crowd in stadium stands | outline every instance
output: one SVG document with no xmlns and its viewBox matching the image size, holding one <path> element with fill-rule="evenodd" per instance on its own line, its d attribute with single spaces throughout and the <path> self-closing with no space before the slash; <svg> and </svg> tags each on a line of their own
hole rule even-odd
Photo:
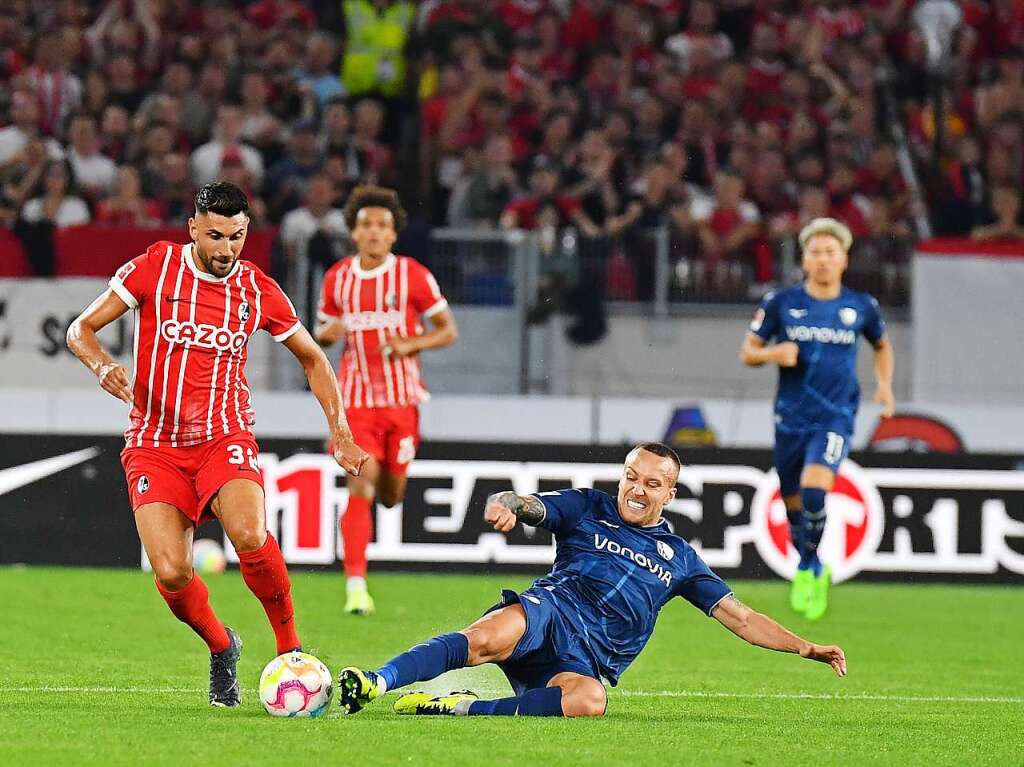
<svg viewBox="0 0 1024 767">
<path fill-rule="evenodd" d="M 1024 152 L 1024 12 L 1018 0 L 967 1 L 940 92 L 926 65 L 925 41 L 908 20 L 915 0 L 619 0 L 338 0 L 334 2 L 189 0 L 4 0 L 0 13 L 0 221 L 31 239 L 41 228 L 90 222 L 139 225 L 184 223 L 195 187 L 216 178 L 230 179 L 251 194 L 255 224 L 281 225 L 285 252 L 294 256 L 308 240 L 335 241 L 346 233 L 337 209 L 352 186 L 367 181 L 397 186 L 421 234 L 429 226 L 538 229 L 553 272 L 567 283 L 597 279 L 614 297 L 649 299 L 655 282 L 650 231 L 668 232 L 675 290 L 694 285 L 723 294 L 783 279 L 780 253 L 809 218 L 830 214 L 848 223 L 858 240 L 853 268 L 884 276 L 893 291 L 924 218 L 936 234 L 1002 239 L 1022 236 L 1020 194 Z M 921 194 L 901 166 L 897 122 L 903 129 Z M 937 113 L 945 130 L 936 143 Z"/>
</svg>

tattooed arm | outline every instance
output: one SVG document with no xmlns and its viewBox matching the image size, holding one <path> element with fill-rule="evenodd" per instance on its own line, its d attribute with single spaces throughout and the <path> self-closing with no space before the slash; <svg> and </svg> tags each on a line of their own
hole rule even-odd
<svg viewBox="0 0 1024 767">
<path fill-rule="evenodd" d="M 783 652 L 798 653 L 803 657 L 829 664 L 838 676 L 845 676 L 847 672 L 845 655 L 840 647 L 831 645 L 818 645 L 808 642 L 785 628 L 769 617 L 749 608 L 733 596 L 724 597 L 710 614 L 724 626 L 741 638 L 753 645 Z"/>
<path fill-rule="evenodd" d="M 493 494 L 488 497 L 485 509 L 485 519 L 496 530 L 500 532 L 510 532 L 519 521 L 535 527 L 545 518 L 546 512 L 544 505 L 539 499 L 533 496 L 518 496 L 512 490 Z"/>
</svg>

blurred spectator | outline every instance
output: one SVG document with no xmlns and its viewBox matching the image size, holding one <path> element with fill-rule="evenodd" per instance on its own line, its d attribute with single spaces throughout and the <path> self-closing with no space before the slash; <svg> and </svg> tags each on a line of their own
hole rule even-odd
<svg viewBox="0 0 1024 767">
<path fill-rule="evenodd" d="M 45 135 L 61 137 L 67 117 L 78 108 L 81 102 L 83 89 L 81 80 L 69 70 L 62 40 L 58 33 L 44 33 L 38 39 L 32 64 L 26 71 L 22 79 L 25 87 L 34 93 L 40 108 L 40 129 Z"/>
<path fill-rule="evenodd" d="M 161 157 L 160 183 L 148 193 L 158 202 L 165 223 L 183 225 L 194 213 L 194 200 L 195 190 L 192 184 L 188 158 L 182 153 L 174 152 Z"/>
<path fill-rule="evenodd" d="M 171 129 L 160 123 L 155 123 L 146 129 L 140 149 L 134 159 L 139 170 L 142 186 L 143 196 L 154 197 L 162 187 L 161 175 L 163 171 L 162 163 L 163 158 L 177 149 Z"/>
<path fill-rule="evenodd" d="M 744 198 L 744 181 L 734 170 L 720 170 L 715 179 L 713 200 L 709 202 L 699 202 L 690 207 L 700 245 L 700 254 L 704 266 L 706 278 L 715 292 L 723 292 L 740 278 L 733 266 L 751 259 L 749 250 L 759 233 L 759 213 L 755 205 Z"/>
<path fill-rule="evenodd" d="M 0 168 L 15 160 L 31 141 L 42 135 L 39 129 L 39 110 L 37 102 L 29 91 L 15 91 L 11 98 L 10 114 L 11 124 L 0 130 Z M 53 159 L 60 159 L 65 155 L 59 143 L 54 138 L 45 138 L 46 153 Z"/>
<path fill-rule="evenodd" d="M 605 229 L 611 237 L 624 236 L 624 244 L 627 256 L 632 261 L 637 300 L 646 301 L 653 299 L 654 285 L 654 244 L 651 238 L 651 230 L 673 225 L 679 232 L 688 233 L 692 230 L 692 221 L 686 201 L 678 198 L 674 193 L 674 180 L 665 164 L 656 156 L 646 162 L 637 190 L 625 205 L 621 213 L 610 218 L 606 223 Z"/>
<path fill-rule="evenodd" d="M 490 137 L 484 147 L 482 167 L 473 173 L 462 177 L 453 190 L 449 203 L 448 218 L 450 226 L 484 226 L 493 227 L 497 225 L 503 211 L 518 191 L 518 181 L 512 164 L 513 158 L 512 142 L 507 135 L 498 134 Z"/>
<path fill-rule="evenodd" d="M 352 148 L 351 140 L 351 115 L 346 103 L 339 97 L 328 102 L 324 108 L 320 139 L 323 152 L 330 154 L 335 153 L 347 155 Z"/>
<path fill-rule="evenodd" d="M 146 95 L 146 91 L 140 84 L 140 79 L 136 69 L 135 61 L 128 54 L 117 54 L 108 60 L 106 67 L 106 73 L 109 85 L 107 103 L 119 105 L 132 114 L 138 109 Z"/>
<path fill-rule="evenodd" d="M 833 162 L 833 170 L 828 180 L 829 205 L 830 215 L 847 224 L 855 238 L 868 235 L 870 228 L 871 209 L 869 200 L 856 191 L 856 166 L 848 160 L 843 159 Z"/>
<path fill-rule="evenodd" d="M 570 196 L 558 193 L 560 171 L 553 159 L 543 155 L 537 155 L 533 160 L 528 181 L 528 191 L 526 195 L 513 200 L 506 206 L 500 217 L 499 224 L 503 229 L 535 229 L 537 225 L 536 215 L 542 203 L 550 200 L 554 201 L 564 221 L 576 220 L 580 212 L 578 200 Z"/>
<path fill-rule="evenodd" d="M 292 262 L 301 255 L 320 267 L 328 267 L 344 254 L 343 243 L 347 240 L 349 232 L 341 210 L 333 205 L 336 193 L 331 179 L 325 175 L 318 175 L 311 178 L 306 187 L 304 205 L 288 212 L 282 220 L 280 234 L 286 257 Z"/>
<path fill-rule="evenodd" d="M 97 203 L 95 219 L 96 223 L 120 226 L 135 226 L 146 227 L 159 225 L 161 218 L 160 205 L 154 200 L 143 197 L 141 179 L 138 170 L 130 165 L 123 165 L 117 169 L 117 180 L 113 193 Z"/>
<path fill-rule="evenodd" d="M 285 156 L 269 169 L 267 180 L 271 209 L 275 217 L 279 217 L 284 212 L 298 206 L 304 198 L 306 182 L 321 170 L 323 163 L 323 153 L 319 145 L 318 127 L 314 121 L 308 120 L 296 124 L 293 129 Z"/>
<path fill-rule="evenodd" d="M 358 164 L 356 172 L 363 183 L 394 185 L 396 171 L 393 152 L 382 140 L 385 113 L 382 104 L 372 99 L 363 99 L 356 103 L 354 111 L 354 126 L 352 142 L 356 153 L 355 159 Z"/>
<path fill-rule="evenodd" d="M 303 30 L 312 30 L 317 19 L 307 6 L 300 0 L 259 0 L 249 4 L 245 10 L 245 19 L 252 23 L 261 31 L 266 31 L 289 24 L 298 24 Z"/>
<path fill-rule="evenodd" d="M 300 86 L 310 89 L 315 96 L 319 105 L 323 107 L 333 98 L 346 96 L 345 89 L 334 66 L 338 55 L 337 42 L 333 36 L 324 32 L 311 34 L 306 44 L 305 67 L 296 69 L 293 75 Z"/>
<path fill-rule="evenodd" d="M 181 107 L 182 111 L 182 124 L 191 141 L 195 144 L 207 140 L 210 136 L 212 127 L 219 108 L 225 103 L 228 83 L 226 73 L 221 69 L 213 65 L 206 65 L 200 71 L 195 90 L 182 97 Z"/>
<path fill-rule="evenodd" d="M 191 161 L 193 182 L 198 187 L 214 181 L 220 177 L 223 163 L 238 158 L 252 174 L 257 184 L 261 183 L 264 171 L 262 158 L 257 150 L 242 142 L 243 115 L 241 108 L 235 105 L 225 104 L 219 108 L 213 139 L 199 147 L 192 154 Z"/>
<path fill-rule="evenodd" d="M 266 78 L 260 71 L 246 72 L 241 81 L 241 102 L 242 116 L 241 137 L 243 141 L 257 149 L 263 158 L 265 164 L 270 164 L 279 158 L 283 130 L 281 121 L 271 112 L 268 106 L 270 92 Z"/>
<path fill-rule="evenodd" d="M 970 235 L 972 239 L 993 241 L 1006 240 L 1024 240 L 1024 228 L 1020 223 L 1020 214 L 1021 208 L 1020 193 L 1017 188 L 1006 186 L 999 186 L 992 189 L 992 223 L 973 228 Z"/>
<path fill-rule="evenodd" d="M 101 62 L 118 53 L 127 55 L 131 60 L 138 60 L 146 71 L 155 71 L 160 51 L 161 35 L 159 25 L 150 10 L 158 5 L 145 0 L 107 0 L 95 22 L 84 32 L 93 61 Z"/>
<path fill-rule="evenodd" d="M 941 235 L 968 236 L 975 225 L 982 220 L 986 200 L 988 195 L 984 169 L 981 163 L 981 150 L 976 139 L 966 135 L 959 140 L 955 158 L 947 167 L 935 217 L 937 233 Z"/>
<path fill-rule="evenodd" d="M 47 223 L 60 228 L 84 224 L 90 222 L 90 213 L 87 205 L 76 193 L 73 174 L 66 160 L 51 160 L 47 162 L 43 175 L 41 195 L 26 201 L 21 212 L 21 218 L 30 224 Z"/>
<path fill-rule="evenodd" d="M 100 123 L 101 147 L 102 152 L 116 162 L 123 161 L 128 144 L 131 125 L 129 112 L 122 106 L 117 104 L 108 104 L 103 111 Z"/>
<path fill-rule="evenodd" d="M 99 140 L 95 119 L 87 114 L 78 114 L 72 118 L 69 129 L 70 149 L 67 156 L 79 188 L 87 199 L 95 200 L 105 195 L 113 189 L 117 173 L 117 166 L 110 158 L 99 152 Z"/>
</svg>

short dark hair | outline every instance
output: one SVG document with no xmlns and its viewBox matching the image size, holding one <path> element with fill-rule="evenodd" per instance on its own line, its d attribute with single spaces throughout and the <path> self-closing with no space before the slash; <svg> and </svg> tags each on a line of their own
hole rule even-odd
<svg viewBox="0 0 1024 767">
<path fill-rule="evenodd" d="M 407 216 L 396 191 L 388 188 L 370 185 L 364 185 L 355 188 L 349 197 L 343 210 L 344 218 L 350 231 L 355 229 L 357 217 L 360 210 L 367 207 L 379 207 L 388 209 L 392 215 L 396 232 L 400 232 L 406 224 Z"/>
<path fill-rule="evenodd" d="M 249 202 L 244 192 L 238 187 L 228 182 L 222 181 L 205 184 L 195 196 L 195 206 L 197 214 L 214 213 L 224 216 L 229 217 L 242 213 L 249 214 Z"/>
<path fill-rule="evenodd" d="M 630 452 L 638 450 L 643 450 L 668 459 L 674 464 L 677 478 L 682 465 L 681 461 L 677 453 L 669 446 L 663 443 L 657 442 L 642 442 L 635 445 Z"/>
</svg>

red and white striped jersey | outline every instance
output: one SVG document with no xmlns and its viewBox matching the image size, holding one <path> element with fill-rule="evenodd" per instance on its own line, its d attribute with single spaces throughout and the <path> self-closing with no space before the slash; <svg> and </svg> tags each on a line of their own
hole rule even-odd
<svg viewBox="0 0 1024 767">
<path fill-rule="evenodd" d="M 198 444 L 223 435 L 251 430 L 255 420 L 244 370 L 249 339 L 259 328 L 268 331 L 276 341 L 283 341 L 302 327 L 291 303 L 278 284 L 250 262 L 239 260 L 230 274 L 222 279 L 197 269 L 191 246 L 159 241 L 148 248 L 146 253 L 124 264 L 109 282 L 111 288 L 135 313 L 134 361 L 132 378 L 133 404 L 125 437 L 128 446 L 173 447 Z"/>
<path fill-rule="evenodd" d="M 381 265 L 371 270 L 360 268 L 358 255 L 342 259 L 327 271 L 323 282 L 319 312 L 321 319 L 340 319 L 345 329 L 345 348 L 339 363 L 338 377 L 344 406 L 348 408 L 402 407 L 418 404 L 430 397 L 421 380 L 420 364 L 417 356 L 399 358 L 384 354 L 386 334 L 388 330 L 401 337 L 423 334 L 420 316 L 433 316 L 448 306 L 435 279 L 428 269 L 413 258 L 389 254 Z"/>
</svg>

